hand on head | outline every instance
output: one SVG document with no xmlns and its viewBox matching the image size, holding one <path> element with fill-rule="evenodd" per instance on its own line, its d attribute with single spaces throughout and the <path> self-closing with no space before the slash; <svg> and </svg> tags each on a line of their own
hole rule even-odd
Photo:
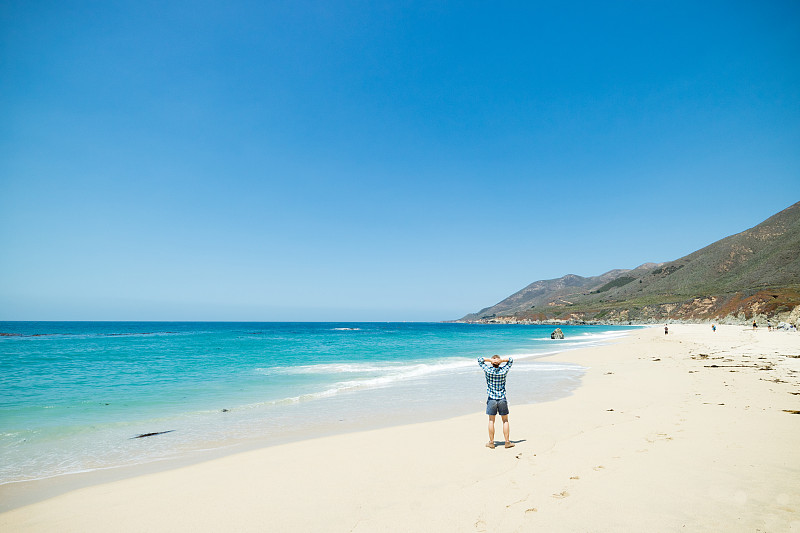
<svg viewBox="0 0 800 533">
<path fill-rule="evenodd" d="M 490 359 L 491 362 L 494 367 L 499 367 L 502 361 L 499 355 L 493 355 Z"/>
</svg>

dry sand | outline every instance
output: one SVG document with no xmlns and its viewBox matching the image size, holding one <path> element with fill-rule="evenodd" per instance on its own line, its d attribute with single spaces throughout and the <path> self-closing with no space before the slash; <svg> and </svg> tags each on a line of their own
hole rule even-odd
<svg viewBox="0 0 800 533">
<path fill-rule="evenodd" d="M 87 487 L 0 514 L 0 531 L 453 531 L 800 531 L 800 333 L 755 331 L 738 326 L 722 326 L 713 334 L 709 325 L 672 325 L 666 337 L 662 328 L 645 328 L 612 345 L 563 353 L 553 359 L 578 363 L 590 368 L 573 396 L 542 404 L 522 406 L 513 405 L 514 371 L 509 374 L 511 436 L 517 447 L 486 449 L 486 416 L 480 413 L 448 420 L 328 437 L 237 454 L 190 466 Z"/>
</svg>

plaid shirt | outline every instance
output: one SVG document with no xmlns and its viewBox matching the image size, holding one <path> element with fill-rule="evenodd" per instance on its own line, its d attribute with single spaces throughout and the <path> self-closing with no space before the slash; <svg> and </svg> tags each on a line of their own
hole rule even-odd
<svg viewBox="0 0 800 533">
<path fill-rule="evenodd" d="M 492 364 L 485 362 L 484 358 L 480 357 L 477 362 L 483 370 L 485 374 L 487 385 L 487 394 L 490 399 L 501 400 L 506 400 L 506 394 L 505 387 L 507 374 L 513 362 L 513 358 L 509 357 L 509 361 L 505 364 L 495 368 Z"/>
</svg>

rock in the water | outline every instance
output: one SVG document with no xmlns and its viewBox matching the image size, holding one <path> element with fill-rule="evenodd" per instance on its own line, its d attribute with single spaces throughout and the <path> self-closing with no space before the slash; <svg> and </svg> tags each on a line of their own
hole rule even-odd
<svg viewBox="0 0 800 533">
<path fill-rule="evenodd" d="M 564 335 L 563 331 L 559 328 L 556 328 L 551 334 L 551 339 L 564 339 Z"/>
<path fill-rule="evenodd" d="M 131 437 L 131 439 L 136 439 L 154 436 L 173 432 L 176 430 L 169 430 L 167 431 L 163 431 L 146 433 L 137 435 L 138 436 Z"/>
</svg>

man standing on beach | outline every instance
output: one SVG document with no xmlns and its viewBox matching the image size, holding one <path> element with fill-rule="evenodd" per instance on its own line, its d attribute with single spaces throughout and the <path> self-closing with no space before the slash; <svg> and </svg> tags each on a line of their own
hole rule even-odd
<svg viewBox="0 0 800 533">
<path fill-rule="evenodd" d="M 508 418 L 509 411 L 505 392 L 506 377 L 513 363 L 513 359 L 509 357 L 504 359 L 497 355 L 493 355 L 489 360 L 491 364 L 487 363 L 483 357 L 478 357 L 478 363 L 485 373 L 488 395 L 486 413 L 489 417 L 488 429 L 489 441 L 485 446 L 495 449 L 494 436 L 495 429 L 494 427 L 496 415 L 500 413 L 503 423 L 503 432 L 505 440 L 505 448 L 510 448 L 514 446 L 509 437 L 510 432 Z"/>
</svg>

